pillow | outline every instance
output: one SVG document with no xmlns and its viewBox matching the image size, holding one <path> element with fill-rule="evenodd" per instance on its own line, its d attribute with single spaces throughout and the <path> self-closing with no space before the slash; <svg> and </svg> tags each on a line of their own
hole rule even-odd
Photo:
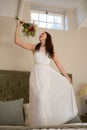
<svg viewBox="0 0 87 130">
<path fill-rule="evenodd" d="M 4 102 L 0 101 L 0 125 L 24 125 L 23 109 L 23 99 L 17 99 L 19 100 L 6 101 Z"/>
<path fill-rule="evenodd" d="M 25 126 L 29 126 L 30 124 L 30 105 L 31 104 L 27 103 L 25 104 L 24 105 L 24 112 L 25 122 Z"/>
</svg>

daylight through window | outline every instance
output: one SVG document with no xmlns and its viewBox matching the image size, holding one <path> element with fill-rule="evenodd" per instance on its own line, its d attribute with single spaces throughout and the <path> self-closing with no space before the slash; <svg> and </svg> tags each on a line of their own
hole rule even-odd
<svg viewBox="0 0 87 130">
<path fill-rule="evenodd" d="M 34 21 L 37 25 L 38 27 L 52 29 L 64 30 L 64 22 L 65 24 L 64 19 L 64 14 L 56 13 L 47 12 L 43 11 L 35 10 L 31 10 L 31 22 L 33 22 Z"/>
</svg>

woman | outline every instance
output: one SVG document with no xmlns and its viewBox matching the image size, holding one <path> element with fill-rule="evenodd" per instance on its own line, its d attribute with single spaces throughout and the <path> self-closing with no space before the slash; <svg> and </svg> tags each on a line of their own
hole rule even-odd
<svg viewBox="0 0 87 130">
<path fill-rule="evenodd" d="M 30 77 L 30 127 L 37 128 L 37 127 L 56 126 L 60 124 L 64 123 L 68 121 L 77 115 L 78 112 L 74 94 L 73 90 L 73 86 L 72 86 L 70 77 L 69 77 L 60 63 L 56 53 L 55 50 L 55 49 L 52 43 L 52 39 L 50 34 L 46 32 L 43 32 L 39 37 L 39 41 L 41 42 L 35 45 L 31 44 L 26 44 L 19 39 L 19 28 L 21 24 L 19 22 L 16 27 L 15 38 L 15 43 L 20 46 L 26 49 L 31 51 L 33 53 L 35 62 L 35 65 L 32 67 Z M 60 71 L 64 76 L 57 72 L 52 68 L 49 65 L 52 59 Z"/>
</svg>

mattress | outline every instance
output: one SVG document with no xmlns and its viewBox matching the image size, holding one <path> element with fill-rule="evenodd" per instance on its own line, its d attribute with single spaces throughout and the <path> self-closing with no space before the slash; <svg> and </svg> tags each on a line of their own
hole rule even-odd
<svg viewBox="0 0 87 130">
<path fill-rule="evenodd" d="M 69 124 L 64 124 L 59 126 L 53 127 L 43 128 L 45 127 L 41 128 L 32 128 L 24 126 L 0 126 L 0 130 L 87 130 L 87 123 L 71 123 Z"/>
</svg>

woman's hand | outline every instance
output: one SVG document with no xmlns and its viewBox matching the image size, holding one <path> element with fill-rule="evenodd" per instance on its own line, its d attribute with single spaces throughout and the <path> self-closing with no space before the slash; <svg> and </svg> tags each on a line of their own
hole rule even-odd
<svg viewBox="0 0 87 130">
<path fill-rule="evenodd" d="M 25 21 L 18 21 L 17 26 L 22 26 L 24 22 Z"/>
<path fill-rule="evenodd" d="M 22 21 L 19 21 L 20 25 L 23 25 L 24 21 L 20 20 Z"/>
<path fill-rule="evenodd" d="M 70 81 L 68 82 L 72 83 L 72 81 L 70 77 L 65 77 Z"/>
</svg>

